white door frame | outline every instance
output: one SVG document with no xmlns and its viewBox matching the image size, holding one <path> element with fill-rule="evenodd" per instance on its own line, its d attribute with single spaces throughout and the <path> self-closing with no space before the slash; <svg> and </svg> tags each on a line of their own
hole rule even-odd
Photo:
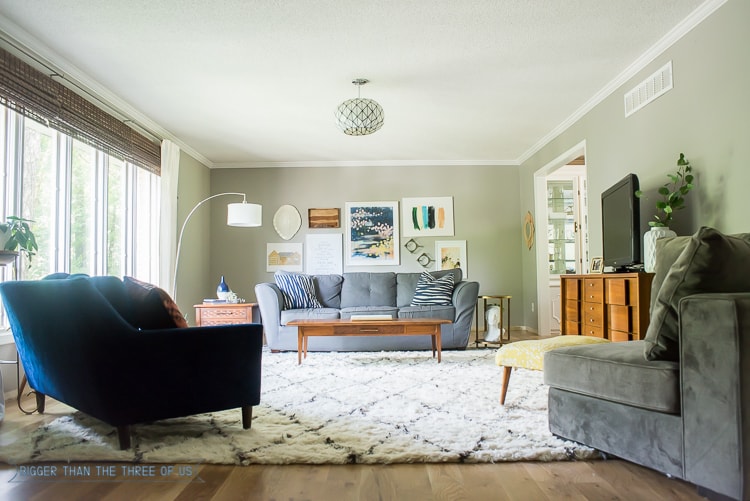
<svg viewBox="0 0 750 501">
<path fill-rule="evenodd" d="M 537 223 L 536 240 L 536 254 L 538 317 L 538 334 L 546 336 L 550 334 L 551 326 L 550 320 L 551 310 L 551 300 L 549 291 L 550 281 L 548 255 L 547 216 L 547 176 L 582 155 L 586 155 L 586 141 L 583 140 L 538 170 L 534 174 L 534 185 L 535 217 Z"/>
</svg>

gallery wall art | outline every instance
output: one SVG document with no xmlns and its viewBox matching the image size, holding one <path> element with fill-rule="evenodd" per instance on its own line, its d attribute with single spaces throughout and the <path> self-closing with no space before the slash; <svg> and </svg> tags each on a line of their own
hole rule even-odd
<svg viewBox="0 0 750 501">
<path fill-rule="evenodd" d="M 453 197 L 420 197 L 418 198 L 402 198 L 402 228 L 404 237 L 429 236 L 454 236 Z"/>
<path fill-rule="evenodd" d="M 346 264 L 351 266 L 388 265 L 396 265 L 400 264 L 399 251 L 399 234 L 398 201 L 379 202 L 347 202 L 345 209 L 346 231 L 345 236 L 346 240 L 345 249 Z"/>
<path fill-rule="evenodd" d="M 463 279 L 466 280 L 468 276 L 468 268 L 466 246 L 466 240 L 455 240 L 451 241 L 435 241 L 436 270 L 443 270 L 459 268 L 462 270 Z"/>
<path fill-rule="evenodd" d="M 310 208 L 308 211 L 308 222 L 309 228 L 340 228 L 340 208 Z"/>
<path fill-rule="evenodd" d="M 266 267 L 266 271 L 273 272 L 280 270 L 289 271 L 303 271 L 303 247 L 302 243 L 267 243 Z"/>
<path fill-rule="evenodd" d="M 305 246 L 305 272 L 311 275 L 334 274 L 343 274 L 342 245 L 342 235 L 339 233 L 327 233 L 325 234 L 310 234 L 306 235 Z"/>
</svg>

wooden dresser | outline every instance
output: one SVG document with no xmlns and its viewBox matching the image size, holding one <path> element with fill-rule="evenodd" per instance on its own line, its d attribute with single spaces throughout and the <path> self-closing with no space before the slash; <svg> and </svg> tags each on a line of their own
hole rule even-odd
<svg viewBox="0 0 750 501">
<path fill-rule="evenodd" d="M 571 335 L 584 335 L 603 338 L 613 341 L 623 341 L 644 339 L 648 325 L 651 285 L 654 273 L 621 273 L 578 275 L 561 275 L 561 324 L 562 334 Z"/>
<path fill-rule="evenodd" d="M 228 325 L 235 324 L 253 323 L 253 309 L 257 306 L 256 303 L 204 303 L 195 305 L 195 310 L 196 326 Z"/>
</svg>

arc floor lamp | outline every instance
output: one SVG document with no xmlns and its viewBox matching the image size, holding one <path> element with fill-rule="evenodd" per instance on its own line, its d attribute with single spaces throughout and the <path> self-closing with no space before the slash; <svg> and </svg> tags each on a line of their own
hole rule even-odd
<svg viewBox="0 0 750 501">
<path fill-rule="evenodd" d="M 231 203 L 227 204 L 227 225 L 235 227 L 259 227 L 262 223 L 262 206 L 258 204 L 247 203 L 246 198 L 246 194 L 242 193 L 227 192 L 213 195 L 206 198 L 195 205 L 186 218 L 183 224 L 179 235 L 175 261 L 175 266 L 172 287 L 172 297 L 176 302 L 176 283 L 183 235 L 188 222 L 197 209 L 202 205 L 212 199 L 223 196 L 243 196 L 243 202 Z"/>
</svg>

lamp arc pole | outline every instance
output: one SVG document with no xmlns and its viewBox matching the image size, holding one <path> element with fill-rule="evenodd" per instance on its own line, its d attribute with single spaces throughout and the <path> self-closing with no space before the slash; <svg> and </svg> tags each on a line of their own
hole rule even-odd
<svg viewBox="0 0 750 501">
<path fill-rule="evenodd" d="M 172 297 L 176 303 L 176 283 L 183 235 L 187 225 L 192 216 L 200 206 L 213 199 L 223 196 L 239 196 L 243 197 L 243 204 L 247 203 L 246 198 L 246 194 L 235 192 L 227 192 L 213 195 L 206 198 L 197 203 L 189 213 L 182 225 L 178 240 L 177 250 L 176 251 L 175 266 L 172 285 Z"/>
</svg>

